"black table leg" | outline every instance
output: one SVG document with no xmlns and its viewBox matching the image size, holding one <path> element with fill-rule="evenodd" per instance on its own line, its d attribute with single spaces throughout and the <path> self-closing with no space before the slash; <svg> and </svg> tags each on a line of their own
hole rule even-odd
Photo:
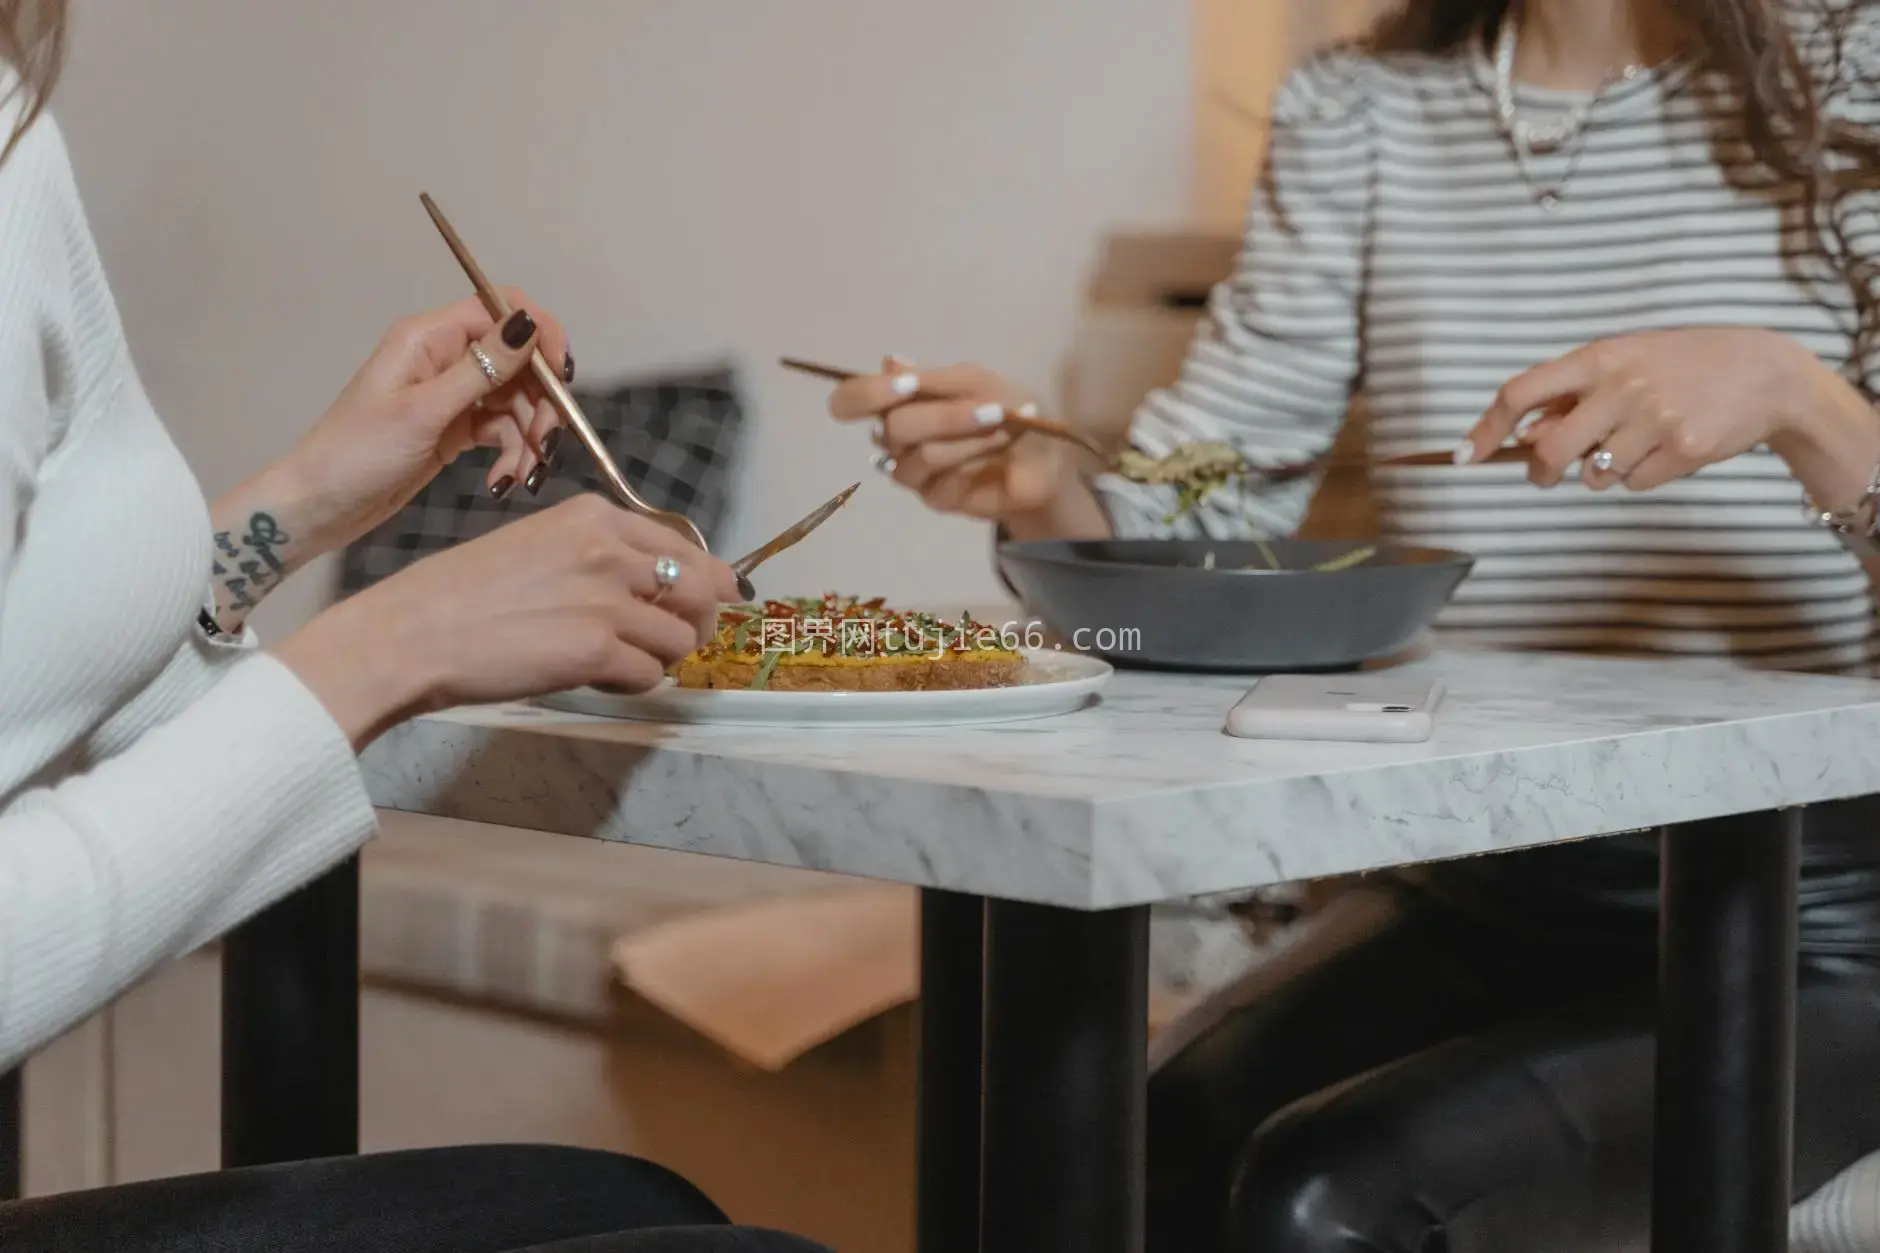
<svg viewBox="0 0 1880 1253">
<path fill-rule="evenodd" d="M 1663 836 L 1660 1018 L 1656 1070 L 1655 1161 L 1652 1247 L 1655 1253 L 1784 1253 L 1791 1199 L 1801 809 L 1668 828 Z"/>
<path fill-rule="evenodd" d="M 224 943 L 222 991 L 222 1160 L 225 1168 L 353 1154 L 358 1151 L 359 1095 L 359 1014 L 358 981 L 359 863 L 355 857 L 242 925 Z"/>
<path fill-rule="evenodd" d="M 984 1018 L 983 1009 L 985 898 L 926 888 L 921 895 L 921 980 L 918 1121 L 917 1253 L 973 1253 L 979 1246 L 981 1155 L 981 1050 Z"/>
<path fill-rule="evenodd" d="M 1099 913 L 994 901 L 988 904 L 984 1122 L 983 1253 L 1142 1253 L 1144 1237 L 1148 963 L 1148 909 L 1143 907 Z"/>
<path fill-rule="evenodd" d="M 22 1069 L 0 1073 L 0 1202 L 17 1199 L 22 1195 L 23 1183 L 22 1159 L 23 1145 Z"/>
</svg>

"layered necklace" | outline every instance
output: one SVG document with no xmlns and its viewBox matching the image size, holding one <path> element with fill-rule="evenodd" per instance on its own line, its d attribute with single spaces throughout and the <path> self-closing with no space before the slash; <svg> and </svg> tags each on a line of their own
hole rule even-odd
<svg viewBox="0 0 1880 1253">
<path fill-rule="evenodd" d="M 1514 151 L 1517 167 L 1539 206 L 1548 213 L 1557 210 L 1566 187 L 1577 170 L 1584 148 L 1588 119 L 1603 93 L 1616 83 L 1635 79 L 1642 69 L 1636 63 L 1608 73 L 1589 97 L 1573 105 L 1550 125 L 1539 125 L 1524 117 L 1516 104 L 1513 74 L 1517 48 L 1516 15 L 1511 11 L 1500 24 L 1493 57 L 1495 103 L 1500 123 Z M 1536 155 L 1565 153 L 1565 166 L 1556 180 L 1541 179 L 1534 170 Z"/>
</svg>

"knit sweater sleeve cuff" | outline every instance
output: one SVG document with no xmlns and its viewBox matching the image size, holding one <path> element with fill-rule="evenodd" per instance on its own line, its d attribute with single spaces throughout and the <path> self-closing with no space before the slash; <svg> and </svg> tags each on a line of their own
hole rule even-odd
<svg viewBox="0 0 1880 1253">
<path fill-rule="evenodd" d="M 183 956 L 351 855 L 373 834 L 376 821 L 350 743 L 321 704 L 285 665 L 259 652 L 234 663 L 223 678 L 181 713 L 86 773 L 22 795 L 0 813 L 0 878 L 12 896 L 0 917 L 0 1069 L 46 1043 L 162 963 Z"/>
<path fill-rule="evenodd" d="M 185 908 L 162 956 L 173 956 L 206 942 L 353 853 L 375 832 L 376 821 L 351 744 L 324 707 L 285 664 L 259 651 L 232 666 L 226 676 L 176 719 L 151 731 L 126 753 L 49 793 L 49 803 L 65 812 L 72 825 L 104 838 L 125 870 L 121 881 L 145 884 L 153 897 L 159 884 L 177 886 Z"/>
<path fill-rule="evenodd" d="M 253 650 L 259 647 L 259 638 L 246 623 L 238 633 L 231 633 L 222 629 L 216 619 L 217 605 L 212 585 L 205 592 L 198 618 L 198 627 L 203 638 L 209 645 L 218 649 Z"/>
</svg>

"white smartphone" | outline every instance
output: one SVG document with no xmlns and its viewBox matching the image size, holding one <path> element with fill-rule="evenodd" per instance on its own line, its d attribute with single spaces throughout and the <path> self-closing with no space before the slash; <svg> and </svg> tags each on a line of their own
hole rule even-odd
<svg viewBox="0 0 1880 1253">
<path fill-rule="evenodd" d="M 1273 740 L 1420 743 L 1432 738 L 1435 711 L 1445 693 L 1440 683 L 1405 679 L 1385 674 L 1277 675 L 1263 677 L 1229 712 L 1225 731 L 1235 737 Z"/>
</svg>

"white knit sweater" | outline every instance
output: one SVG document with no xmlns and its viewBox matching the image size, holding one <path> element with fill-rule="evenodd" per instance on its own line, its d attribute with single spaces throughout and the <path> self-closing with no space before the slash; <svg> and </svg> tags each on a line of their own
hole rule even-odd
<svg viewBox="0 0 1880 1253">
<path fill-rule="evenodd" d="M 158 965 L 195 948 L 356 850 L 375 828 L 351 747 L 324 708 L 288 669 L 252 645 L 209 645 L 195 623 L 211 573 L 210 529 L 203 494 L 152 409 L 134 369 L 56 126 L 42 117 L 0 168 L 0 1071 L 78 1022 Z M 11 132 L 12 116 L 0 109 L 0 135 Z"/>
</svg>

